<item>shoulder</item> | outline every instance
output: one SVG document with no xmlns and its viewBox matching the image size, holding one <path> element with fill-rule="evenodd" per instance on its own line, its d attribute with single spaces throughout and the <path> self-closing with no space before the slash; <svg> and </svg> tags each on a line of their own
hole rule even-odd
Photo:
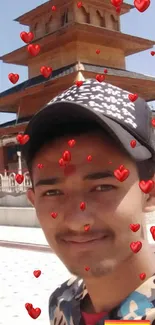
<svg viewBox="0 0 155 325">
<path fill-rule="evenodd" d="M 75 277 L 72 277 L 66 281 L 59 286 L 51 295 L 49 299 L 49 316 L 51 321 L 56 317 L 61 316 L 59 315 L 63 313 L 65 303 L 71 303 L 72 301 L 75 297 L 78 292 L 78 288 L 80 287 L 81 281 L 79 278 Z"/>
<path fill-rule="evenodd" d="M 54 299 L 59 300 L 59 298 L 63 297 L 63 298 L 67 299 L 68 294 L 70 297 L 74 295 L 78 292 L 78 289 L 81 284 L 82 280 L 77 277 L 73 276 L 63 283 L 58 287 L 56 289 L 51 295 L 49 299 L 49 304 L 54 302 L 56 300 Z"/>
</svg>

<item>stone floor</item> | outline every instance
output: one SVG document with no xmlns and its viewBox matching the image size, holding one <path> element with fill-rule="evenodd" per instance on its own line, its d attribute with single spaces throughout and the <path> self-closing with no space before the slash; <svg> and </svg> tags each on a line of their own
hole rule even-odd
<svg viewBox="0 0 155 325">
<path fill-rule="evenodd" d="M 0 247 L 0 325 L 34 325 L 34 323 L 40 325 L 49 325 L 48 304 L 49 297 L 56 287 L 69 278 L 70 274 L 60 260 L 53 254 L 38 252 L 22 250 L 10 248 Z M 39 307 L 41 310 L 41 315 L 35 320 L 29 316 L 25 308 L 25 303 L 32 303 L 35 308 Z M 35 278 L 32 271 L 40 269 L 42 273 L 39 278 Z"/>
</svg>

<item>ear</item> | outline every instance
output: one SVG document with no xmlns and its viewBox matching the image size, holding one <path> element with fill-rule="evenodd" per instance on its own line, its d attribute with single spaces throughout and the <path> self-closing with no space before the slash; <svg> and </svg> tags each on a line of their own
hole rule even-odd
<svg viewBox="0 0 155 325">
<path fill-rule="evenodd" d="M 154 187 L 150 193 L 146 195 L 145 200 L 144 213 L 154 212 L 155 210 L 155 184 Z M 155 181 L 154 177 L 152 180 Z"/>
<path fill-rule="evenodd" d="M 31 188 L 30 187 L 27 191 L 26 196 L 27 194 L 27 198 L 32 205 L 33 206 L 34 206 L 35 198 L 34 190 Z"/>
</svg>

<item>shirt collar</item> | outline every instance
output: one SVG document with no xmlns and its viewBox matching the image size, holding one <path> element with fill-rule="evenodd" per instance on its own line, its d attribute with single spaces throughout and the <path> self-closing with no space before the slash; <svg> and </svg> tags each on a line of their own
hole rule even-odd
<svg viewBox="0 0 155 325">
<path fill-rule="evenodd" d="M 133 319 L 138 315 L 144 314 L 144 310 L 147 309 L 155 308 L 155 274 L 150 278 L 148 279 L 143 283 L 125 299 L 120 305 L 113 309 L 112 313 L 116 313 L 119 319 L 126 317 L 126 319 Z M 75 296 L 75 300 L 81 302 L 79 301 L 83 300 L 88 293 L 88 291 L 84 282 L 84 281 L 79 279 L 80 283 L 80 284 L 77 291 Z"/>
</svg>

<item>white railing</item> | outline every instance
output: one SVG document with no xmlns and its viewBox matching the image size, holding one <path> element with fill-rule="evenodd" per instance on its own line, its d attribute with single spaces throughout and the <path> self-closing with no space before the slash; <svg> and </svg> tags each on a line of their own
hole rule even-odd
<svg viewBox="0 0 155 325">
<path fill-rule="evenodd" d="M 22 183 L 20 184 L 18 184 L 15 178 L 16 177 L 16 173 L 12 172 L 8 173 L 5 169 L 4 174 L 0 173 L 0 193 L 25 193 L 30 186 L 31 188 L 31 182 L 29 174 L 29 172 L 27 171 L 23 173 L 24 179 Z"/>
</svg>

